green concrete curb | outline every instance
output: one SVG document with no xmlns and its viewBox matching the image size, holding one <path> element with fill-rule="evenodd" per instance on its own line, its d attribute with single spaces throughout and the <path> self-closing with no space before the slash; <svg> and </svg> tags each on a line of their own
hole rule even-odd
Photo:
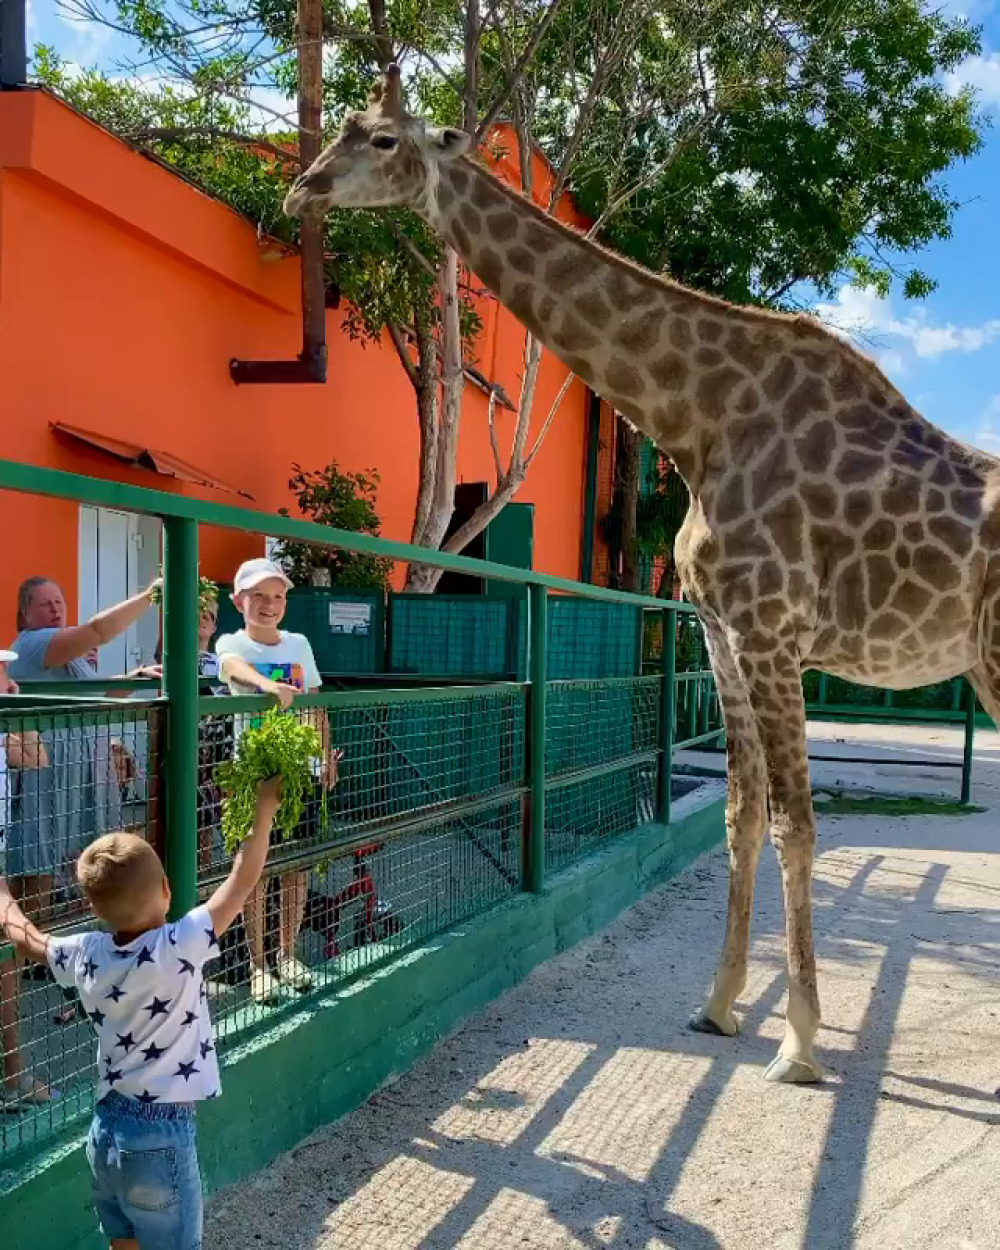
<svg viewBox="0 0 1000 1250">
<path fill-rule="evenodd" d="M 321 1125 L 337 1119 L 364 1102 L 380 1085 L 405 1071 L 440 1040 L 546 960 L 601 929 L 653 887 L 670 878 L 724 838 L 723 800 L 715 796 L 696 806 L 692 795 L 669 828 L 651 824 L 613 841 L 604 850 L 552 877 L 540 895 L 524 894 L 445 933 L 350 986 L 320 996 L 307 1010 L 285 1019 L 226 1056 L 223 1098 L 199 1109 L 199 1150 L 206 1189 L 210 1192 L 258 1170 Z M 22 1178 L 0 1201 L 3 1250 L 106 1250 L 106 1241 L 97 1231 L 89 1197 L 89 1175 L 79 1139 L 52 1150 L 26 1168 Z"/>
</svg>

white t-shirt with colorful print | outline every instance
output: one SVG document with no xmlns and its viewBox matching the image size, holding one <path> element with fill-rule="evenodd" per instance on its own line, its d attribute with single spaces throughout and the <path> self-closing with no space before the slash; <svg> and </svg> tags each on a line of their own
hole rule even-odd
<svg viewBox="0 0 1000 1250">
<path fill-rule="evenodd" d="M 97 930 L 49 940 L 48 964 L 58 985 L 75 988 L 98 1036 L 98 1102 L 112 1090 L 146 1104 L 192 1102 L 217 1097 L 221 1087 L 203 974 L 203 964 L 219 955 L 219 945 L 208 909 L 202 905 L 175 922 L 150 931 L 120 947 L 111 934 Z"/>
<path fill-rule="evenodd" d="M 227 656 L 234 656 L 249 664 L 256 672 L 273 681 L 290 685 L 303 692 L 320 689 L 322 681 L 309 640 L 302 634 L 280 631 L 278 643 L 271 644 L 260 643 L 250 638 L 244 629 L 221 637 L 216 642 L 216 653 L 221 663 Z M 232 694 L 256 694 L 257 690 L 227 677 L 226 681 Z"/>
<path fill-rule="evenodd" d="M 216 643 L 216 651 L 221 665 L 227 656 L 234 656 L 249 664 L 256 672 L 273 681 L 287 684 L 304 693 L 320 689 L 322 681 L 309 640 L 302 634 L 280 631 L 278 643 L 264 644 L 251 639 L 243 629 L 235 633 L 221 636 Z M 261 716 L 249 714 L 234 716 L 234 733 L 237 743 L 244 730 L 259 725 Z M 257 694 L 257 689 L 225 676 L 225 681 L 232 695 Z M 318 778 L 322 767 L 321 760 L 313 760 L 312 771 Z"/>
</svg>

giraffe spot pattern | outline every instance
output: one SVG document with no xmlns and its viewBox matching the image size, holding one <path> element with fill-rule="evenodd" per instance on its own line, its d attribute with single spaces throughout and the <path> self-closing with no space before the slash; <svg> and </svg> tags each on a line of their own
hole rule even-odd
<svg viewBox="0 0 1000 1250">
<path fill-rule="evenodd" d="M 536 259 L 534 253 L 519 244 L 510 248 L 507 254 L 508 261 L 513 269 L 520 273 L 528 275 L 534 275 L 536 268 Z"/>
<path fill-rule="evenodd" d="M 513 211 L 506 210 L 493 213 L 487 218 L 486 225 L 493 239 L 498 242 L 503 243 L 509 242 L 518 234 L 519 228 L 518 218 Z"/>
<path fill-rule="evenodd" d="M 596 328 L 601 329 L 607 326 L 613 314 L 611 309 L 599 292 L 591 290 L 580 295 L 576 301 L 576 310 L 583 319 Z"/>
<path fill-rule="evenodd" d="M 831 421 L 816 421 L 805 435 L 796 440 L 796 449 L 801 466 L 809 473 L 821 474 L 829 468 L 837 443 L 837 432 Z"/>
</svg>

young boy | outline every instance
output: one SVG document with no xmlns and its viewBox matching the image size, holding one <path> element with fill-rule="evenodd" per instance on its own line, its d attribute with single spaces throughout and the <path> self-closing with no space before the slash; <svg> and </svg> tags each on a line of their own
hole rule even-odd
<svg viewBox="0 0 1000 1250">
<path fill-rule="evenodd" d="M 264 557 L 244 561 L 234 577 L 232 600 L 244 619 L 244 628 L 216 641 L 220 675 L 232 694 L 270 694 L 287 710 L 297 693 L 319 691 L 322 682 L 308 638 L 280 629 L 292 583 L 279 566 Z M 308 872 L 294 871 L 280 878 L 280 921 L 275 978 L 268 966 L 265 951 L 266 896 L 264 884 L 254 890 L 243 913 L 251 961 L 251 995 L 255 1001 L 266 1004 L 280 1000 L 283 985 L 304 992 L 312 986 L 312 974 L 295 956 L 295 942 L 303 919 L 307 901 Z M 322 762 L 317 761 L 315 793 L 307 797 L 303 818 L 293 836 L 297 839 L 314 839 L 319 835 L 318 818 L 321 807 L 321 787 L 330 788 L 336 784 L 341 753 L 330 748 L 328 718 L 320 708 L 306 713 L 317 727 L 323 744 Z"/>
<path fill-rule="evenodd" d="M 21 955 L 48 964 L 58 984 L 75 987 L 98 1035 L 98 1079 L 95 1114 L 87 1142 L 95 1205 L 102 1229 L 114 1250 L 172 1250 L 201 1246 L 203 1205 L 194 1129 L 194 1103 L 219 1095 L 220 1084 L 202 972 L 203 964 L 218 953 L 218 939 L 238 916 L 263 870 L 280 791 L 278 779 L 260 783 L 253 827 L 237 855 L 231 872 L 205 905 L 197 907 L 173 924 L 166 921 L 172 895 L 161 862 L 151 846 L 134 834 L 118 832 L 98 837 L 77 860 L 77 877 L 96 917 L 110 929 L 57 938 L 41 932 L 26 918 L 0 876 L 0 923 Z"/>
</svg>

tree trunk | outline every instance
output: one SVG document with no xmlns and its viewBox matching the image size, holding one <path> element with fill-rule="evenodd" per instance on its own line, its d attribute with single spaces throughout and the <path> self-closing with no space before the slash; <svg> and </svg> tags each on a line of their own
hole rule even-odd
<svg viewBox="0 0 1000 1250">
<path fill-rule="evenodd" d="M 618 477 L 621 494 L 621 536 L 622 566 L 621 589 L 635 593 L 639 592 L 639 568 L 636 529 L 639 492 L 640 458 L 643 436 L 619 415 L 617 420 L 618 430 Z"/>
</svg>

